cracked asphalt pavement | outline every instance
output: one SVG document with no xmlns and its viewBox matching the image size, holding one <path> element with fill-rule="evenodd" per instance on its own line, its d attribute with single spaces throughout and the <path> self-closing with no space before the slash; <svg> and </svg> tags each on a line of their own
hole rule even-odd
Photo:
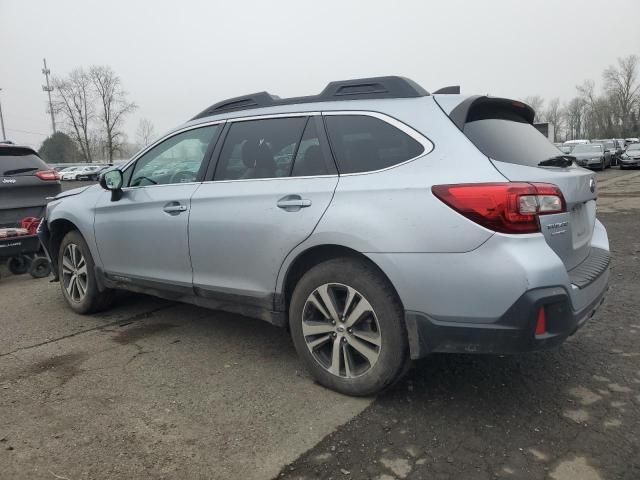
<svg viewBox="0 0 640 480">
<path fill-rule="evenodd" d="M 600 186 L 599 216 L 608 229 L 613 256 L 609 296 L 596 316 L 558 350 L 518 356 L 435 355 L 417 362 L 402 381 L 374 399 L 356 399 L 338 395 L 314 384 L 297 359 L 286 332 L 259 321 L 131 294 L 122 294 L 115 309 L 94 316 L 77 316 L 65 307 L 58 285 L 24 276 L 9 276 L 3 269 L 0 286 L 0 479 L 131 479 L 136 478 L 198 479 L 489 479 L 498 478 L 574 480 L 640 479 L 640 171 L 611 170 L 598 174 Z"/>
</svg>

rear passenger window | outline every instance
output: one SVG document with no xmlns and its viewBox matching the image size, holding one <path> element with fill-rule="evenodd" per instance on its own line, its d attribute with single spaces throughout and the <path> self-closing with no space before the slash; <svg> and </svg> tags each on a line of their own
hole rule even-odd
<svg viewBox="0 0 640 480">
<path fill-rule="evenodd" d="M 374 117 L 363 115 L 326 115 L 325 120 L 327 129 L 338 165 L 341 173 L 353 173 L 380 170 L 406 161 L 416 157 L 424 152 L 423 146 L 418 142 L 405 133 L 386 122 Z"/>
<path fill-rule="evenodd" d="M 298 143 L 302 137 L 307 117 L 293 117 L 291 118 L 280 118 L 235 122 L 231 126 L 224 143 L 213 180 L 228 180 L 288 177 L 291 171 L 291 167 Z"/>
</svg>

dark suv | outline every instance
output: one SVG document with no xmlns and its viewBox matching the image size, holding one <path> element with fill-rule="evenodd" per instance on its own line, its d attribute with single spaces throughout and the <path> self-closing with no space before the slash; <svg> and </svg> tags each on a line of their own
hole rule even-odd
<svg viewBox="0 0 640 480">
<path fill-rule="evenodd" d="M 25 217 L 39 217 L 43 216 L 48 197 L 54 197 L 62 191 L 58 173 L 51 169 L 47 165 L 32 148 L 10 144 L 0 143 L 0 227 L 14 227 Z"/>
</svg>

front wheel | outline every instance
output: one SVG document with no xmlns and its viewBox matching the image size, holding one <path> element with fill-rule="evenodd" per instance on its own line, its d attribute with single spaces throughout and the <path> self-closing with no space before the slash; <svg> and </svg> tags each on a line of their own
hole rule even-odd
<svg viewBox="0 0 640 480">
<path fill-rule="evenodd" d="M 321 263 L 308 271 L 297 284 L 290 303 L 289 320 L 293 340 L 296 350 L 308 369 L 318 382 L 329 388 L 348 395 L 363 396 L 375 394 L 393 383 L 401 377 L 409 362 L 407 339 L 402 306 L 393 288 L 385 277 L 372 266 L 363 261 L 350 258 L 340 258 Z"/>
<path fill-rule="evenodd" d="M 69 306 L 78 313 L 92 313 L 106 308 L 112 304 L 113 292 L 109 290 L 100 291 L 97 284 L 95 265 L 88 247 L 82 235 L 77 231 L 70 231 L 63 239 L 60 245 L 58 257 L 58 269 L 62 293 Z"/>
</svg>

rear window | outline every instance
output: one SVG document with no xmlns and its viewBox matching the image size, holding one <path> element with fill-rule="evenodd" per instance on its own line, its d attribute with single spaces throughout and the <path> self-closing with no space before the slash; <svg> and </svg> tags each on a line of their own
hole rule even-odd
<svg viewBox="0 0 640 480">
<path fill-rule="evenodd" d="M 540 162 L 563 153 L 529 123 L 515 116 L 510 119 L 496 118 L 486 118 L 465 123 L 463 132 L 476 146 L 482 153 L 491 158 L 498 161 L 528 166 L 537 166 Z"/>
<path fill-rule="evenodd" d="M 29 149 L 19 148 L 0 148 L 0 175 L 7 176 L 31 174 L 39 170 L 44 170 L 48 169 L 46 163 Z"/>
<path fill-rule="evenodd" d="M 353 173 L 380 170 L 406 161 L 421 155 L 424 151 L 424 147 L 410 136 L 386 122 L 374 117 L 363 115 L 326 115 L 325 120 L 327 129 L 338 165 L 341 173 Z"/>
</svg>

